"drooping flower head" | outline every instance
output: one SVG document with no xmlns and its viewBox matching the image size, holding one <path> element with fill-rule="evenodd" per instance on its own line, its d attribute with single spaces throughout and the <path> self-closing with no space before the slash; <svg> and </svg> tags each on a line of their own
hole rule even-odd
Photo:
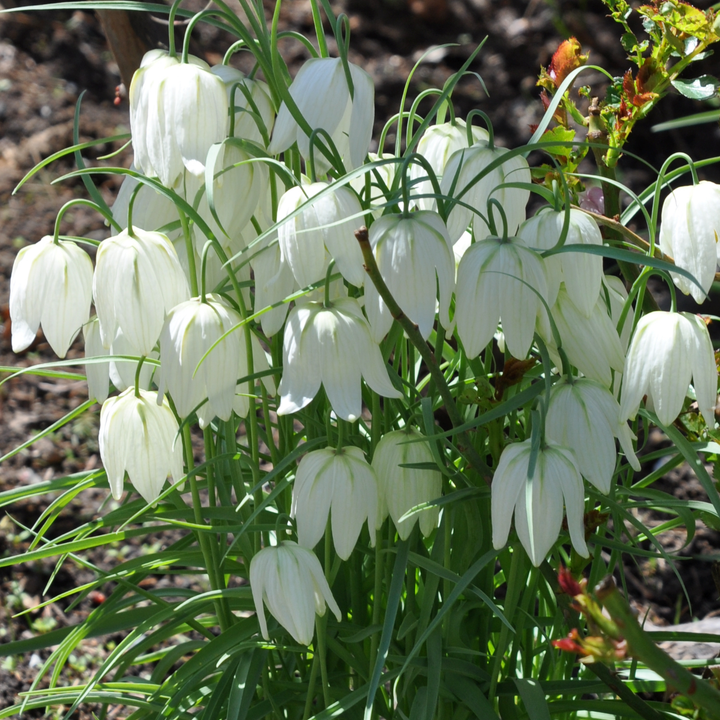
<svg viewBox="0 0 720 720">
<path fill-rule="evenodd" d="M 423 338 L 427 339 L 434 325 L 436 306 L 436 297 L 439 293 L 439 311 L 441 324 L 446 328 L 450 327 L 449 309 L 454 283 L 454 262 L 446 227 L 440 216 L 432 211 L 420 211 L 404 215 L 398 214 L 386 215 L 375 222 L 370 229 L 369 236 L 380 274 L 403 311 L 418 326 Z M 367 283 L 365 290 L 365 306 L 375 342 L 380 342 L 390 329 L 393 320 L 389 310 L 372 283 Z"/>
<path fill-rule="evenodd" d="M 430 126 L 424 133 L 418 143 L 416 152 L 424 157 L 427 161 L 439 180 L 442 178 L 447 164 L 454 152 L 468 147 L 468 134 L 466 124 L 462 119 L 456 119 L 455 121 Z M 431 195 L 434 191 L 430 179 L 422 180 L 427 175 L 424 168 L 418 163 L 413 163 L 410 167 L 409 177 L 414 182 L 412 190 L 413 196 Z M 471 129 L 473 144 L 485 144 L 488 139 L 488 132 L 482 128 L 475 126 Z M 418 197 L 413 200 L 422 210 L 432 210 L 436 208 L 436 201 L 429 197 Z"/>
<path fill-rule="evenodd" d="M 516 358 L 524 358 L 532 344 L 537 316 L 542 313 L 540 321 L 544 319 L 545 310 L 539 297 L 547 298 L 547 283 L 542 258 L 517 238 L 507 240 L 491 237 L 475 243 L 466 250 L 458 266 L 456 290 L 456 312 L 457 332 L 469 358 L 477 356 L 493 338 L 500 319 L 508 349 Z"/>
<path fill-rule="evenodd" d="M 319 561 L 313 552 L 290 541 L 285 541 L 278 545 L 265 548 L 252 557 L 249 570 L 250 583 L 262 636 L 270 640 L 264 608 L 265 603 L 271 613 L 296 641 L 304 645 L 309 645 L 313 639 L 316 615 L 323 617 L 328 606 L 339 622 L 342 616 L 325 577 Z"/>
<path fill-rule="evenodd" d="M 548 279 L 548 301 L 550 305 L 554 304 L 560 285 L 564 281 L 568 294 L 576 307 L 587 316 L 591 314 L 599 296 L 603 275 L 602 256 L 579 252 L 560 254 L 544 258 Z M 540 252 L 554 248 L 560 239 L 566 213 L 560 211 L 546 210 L 537 214 L 523 223 L 518 230 L 518 236 L 522 238 L 529 247 Z M 565 244 L 603 245 L 602 235 L 596 223 L 587 215 L 581 211 L 573 208 L 570 212 L 570 220 Z"/>
<path fill-rule="evenodd" d="M 659 244 L 662 251 L 673 258 L 677 266 L 690 272 L 698 281 L 701 288 L 687 278 L 676 273 L 670 273 L 675 284 L 684 294 L 691 294 L 697 303 L 702 303 L 714 280 L 717 261 L 720 256 L 718 241 L 720 237 L 720 185 L 706 181 L 702 181 L 696 185 L 677 188 L 666 199 L 663 204 L 659 237 Z"/>
<path fill-rule="evenodd" d="M 92 287 L 92 262 L 88 254 L 73 242 L 65 241 L 54 242 L 52 236 L 45 236 L 38 243 L 22 248 L 15 259 L 10 280 L 9 310 L 12 324 L 12 347 L 14 352 L 20 352 L 28 347 L 35 339 L 38 328 L 42 325 L 45 336 L 52 349 L 60 358 L 64 358 L 69 347 L 89 317 Z"/>
<path fill-rule="evenodd" d="M 349 170 L 361 166 L 369 149 L 374 119 L 374 85 L 371 77 L 358 66 L 348 63 L 355 93 L 351 96 L 341 58 L 311 58 L 300 69 L 289 89 L 290 94 L 300 112 L 312 130 L 323 128 L 330 136 Z M 293 117 L 284 101 L 278 113 L 269 151 L 272 155 L 282 152 L 296 142 L 303 158 L 308 159 L 310 155 L 309 137 Z M 315 147 L 314 158 L 317 168 L 327 167 L 327 161 Z"/>
<path fill-rule="evenodd" d="M 536 568 L 543 562 L 557 539 L 561 528 L 564 503 L 567 516 L 567 523 L 573 547 L 582 557 L 588 557 L 583 525 L 584 496 L 582 479 L 574 457 L 568 449 L 555 445 L 547 444 L 539 450 L 533 472 L 529 474 L 532 449 L 531 440 L 505 446 L 492 482 L 491 506 L 493 547 L 500 550 L 507 542 L 512 518 L 514 513 L 516 530 L 523 546 Z"/>
<path fill-rule="evenodd" d="M 362 254 L 354 234 L 363 211 L 355 193 L 349 187 L 340 187 L 313 199 L 328 188 L 328 183 L 318 182 L 312 184 L 293 187 L 283 194 L 278 205 L 278 221 L 287 220 L 278 226 L 278 240 L 283 259 L 290 267 L 299 286 L 304 287 L 323 279 L 331 259 L 335 260 L 338 271 L 353 285 L 362 286 L 365 278 Z M 300 212 L 290 217 L 299 207 L 304 207 Z"/>
<path fill-rule="evenodd" d="M 189 298 L 189 290 L 186 278 L 174 247 L 165 234 L 150 232 L 134 227 L 132 236 L 126 230 L 102 242 L 97 252 L 95 273 L 93 279 L 93 296 L 99 320 L 103 344 L 107 347 L 114 341 L 119 327 L 133 350 L 140 355 L 149 355 L 158 339 L 167 313 L 171 308 Z"/>
<path fill-rule="evenodd" d="M 656 311 L 643 316 L 638 323 L 628 351 L 623 381 L 621 401 L 621 418 L 626 419 L 635 417 L 643 396 L 647 395 L 649 407 L 654 410 L 661 423 L 669 426 L 679 415 L 692 380 L 699 409 L 709 427 L 714 427 L 714 410 L 717 400 L 717 371 L 712 344 L 707 327 L 701 318 L 694 314 Z"/>
<path fill-rule="evenodd" d="M 375 544 L 376 523 L 378 516 L 378 482 L 374 471 L 359 448 L 351 446 L 345 446 L 339 450 L 327 448 L 310 452 L 303 458 L 298 467 L 294 484 L 291 516 L 297 519 L 298 538 L 301 545 L 312 549 L 324 535 L 329 515 L 332 509 L 331 522 L 333 541 L 338 556 L 345 561 L 349 558 L 356 544 L 363 524 L 367 521 L 371 545 Z"/>
<path fill-rule="evenodd" d="M 241 322 L 241 316 L 217 295 L 207 295 L 204 303 L 197 297 L 175 306 L 169 313 L 160 336 L 162 367 L 159 385 L 159 398 L 167 391 L 171 393 L 178 414 L 185 419 L 198 405 L 207 400 L 197 411 L 201 427 L 206 427 L 215 416 L 227 421 L 236 405 L 236 386 L 239 378 L 248 375 L 245 331 L 241 329 L 225 334 Z M 267 361 L 261 347 L 253 343 L 254 357 L 261 366 L 253 368 L 257 371 L 267 369 Z M 242 405 L 247 415 L 248 400 L 244 396 Z M 247 395 L 248 389 L 245 381 L 241 391 Z"/>
<path fill-rule="evenodd" d="M 211 67 L 211 72 L 219 77 L 225 85 L 229 103 L 234 102 L 231 108 L 234 113 L 233 137 L 245 139 L 253 142 L 262 147 L 266 145 L 263 139 L 263 130 L 270 138 L 275 116 L 270 91 L 266 83 L 262 81 L 246 77 L 242 72 L 231 66 L 222 64 Z M 228 117 L 228 134 L 230 129 L 230 121 Z"/>
<path fill-rule="evenodd" d="M 437 527 L 439 518 L 439 507 L 431 506 L 402 520 L 407 512 L 419 505 L 438 499 L 442 494 L 442 477 L 440 472 L 427 465 L 434 463 L 432 453 L 421 433 L 411 427 L 405 430 L 393 431 L 385 434 L 376 447 L 372 462 L 380 485 L 380 525 L 389 513 L 401 539 L 406 539 L 418 521 L 422 533 L 426 538 Z"/>
<path fill-rule="evenodd" d="M 641 469 L 632 444 L 634 437 L 626 422 L 620 420 L 620 407 L 612 393 L 598 382 L 587 378 L 579 378 L 572 381 L 561 380 L 552 387 L 546 419 L 545 429 L 548 440 L 571 449 L 583 476 L 599 490 L 605 494 L 609 493 L 617 457 L 615 442 L 616 436 L 629 462 L 637 472 Z"/>
<path fill-rule="evenodd" d="M 296 412 L 311 402 L 322 384 L 332 407 L 338 417 L 352 422 L 359 417 L 362 409 L 361 378 L 364 378 L 370 388 L 384 397 L 398 398 L 403 395 L 392 385 L 378 345 L 372 339 L 369 326 L 357 301 L 351 298 L 339 298 L 328 307 L 316 301 L 296 306 L 290 313 L 285 328 L 283 348 L 283 374 L 279 388 L 281 399 L 277 414 L 286 414 Z"/>
<path fill-rule="evenodd" d="M 98 439 L 101 456 L 113 497 L 118 501 L 122 495 L 125 471 L 135 488 L 148 503 L 154 502 L 160 494 L 167 477 L 171 475 L 174 482 L 179 482 L 183 476 L 182 443 L 178 436 L 178 424 L 166 400 L 158 405 L 156 392 L 139 390 L 139 398 L 135 394 L 135 388 L 130 387 L 118 396 L 107 399 L 102 406 Z"/>
<path fill-rule="evenodd" d="M 222 140 L 227 132 L 228 104 L 225 86 L 221 79 L 212 73 L 208 65 L 198 58 L 191 58 L 186 64 L 151 50 L 152 54 L 135 74 L 129 91 L 131 129 L 135 154 L 135 164 L 146 175 L 156 177 L 167 187 L 176 186 L 185 168 L 197 177 L 204 172 L 206 156 L 211 145 Z"/>
<path fill-rule="evenodd" d="M 476 208 L 483 216 L 488 217 L 488 201 L 492 198 L 498 200 L 504 210 L 507 221 L 507 234 L 512 237 L 525 219 L 529 190 L 517 188 L 500 188 L 503 183 L 530 183 L 531 177 L 527 161 L 520 155 L 511 157 L 490 171 L 485 169 L 509 152 L 506 148 L 490 147 L 485 143 L 479 143 L 469 148 L 458 150 L 452 155 L 447 163 L 441 184 L 442 194 L 460 199 L 465 205 L 455 205 L 448 216 L 448 232 L 453 243 L 458 240 L 471 222 L 475 239 L 480 240 L 492 234 L 491 230 L 481 216 L 472 212 L 471 208 Z M 495 210 L 494 215 L 497 233 L 501 234 L 503 230 L 499 214 Z"/>
</svg>

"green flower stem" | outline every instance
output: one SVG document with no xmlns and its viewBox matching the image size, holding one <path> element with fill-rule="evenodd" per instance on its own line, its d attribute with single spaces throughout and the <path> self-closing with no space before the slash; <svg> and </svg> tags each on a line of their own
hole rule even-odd
<svg viewBox="0 0 720 720">
<path fill-rule="evenodd" d="M 706 710 L 711 718 L 720 718 L 720 693 L 707 682 L 692 674 L 658 647 L 638 623 L 630 607 L 619 591 L 612 577 L 608 575 L 595 589 L 595 594 L 622 634 L 613 639 L 619 640 L 623 638 L 627 641 L 630 653 L 642 661 L 649 668 L 664 678 L 667 683 L 691 700 L 698 706 Z"/>
<path fill-rule="evenodd" d="M 316 616 L 316 625 L 318 641 L 318 651 L 324 704 L 326 708 L 332 704 L 332 700 L 330 695 L 329 688 L 327 665 L 326 629 L 328 613 L 327 609 L 325 614 L 322 618 Z"/>
<path fill-rule="evenodd" d="M 197 297 L 199 293 L 199 289 L 197 279 L 197 272 L 195 260 L 194 245 L 192 235 L 186 214 L 178 208 L 178 212 L 184 237 L 189 268 L 189 277 L 192 296 Z"/>
<path fill-rule="evenodd" d="M 140 358 L 137 365 L 136 370 L 134 382 L 134 394 L 136 398 L 140 399 L 140 378 L 142 366 L 146 358 L 143 354 Z"/>
<path fill-rule="evenodd" d="M 380 625 L 382 613 L 382 604 L 381 600 L 383 577 L 383 557 L 382 553 L 383 541 L 381 528 L 379 528 L 376 533 L 374 576 L 372 625 L 376 626 Z M 380 638 L 380 631 L 378 630 L 371 635 L 369 659 L 371 665 L 370 672 L 374 664 L 374 659 L 377 655 Z"/>
<path fill-rule="evenodd" d="M 314 652 L 313 657 L 310 674 L 308 681 L 308 690 L 306 698 L 302 720 L 308 720 L 312 709 L 312 702 L 314 697 L 314 693 L 319 665 L 319 657 L 317 652 Z"/>
<path fill-rule="evenodd" d="M 363 226 L 355 232 L 363 254 L 366 271 L 395 320 L 401 325 L 410 341 L 418 350 L 441 396 L 446 410 L 454 428 L 461 427 L 463 421 L 450 390 L 440 369 L 433 351 L 422 337 L 417 326 L 406 316 L 391 294 L 378 269 L 369 240 L 367 228 Z M 456 433 L 460 446 L 472 464 L 489 486 L 491 482 L 491 472 L 474 447 L 466 431 Z"/>
<path fill-rule="evenodd" d="M 199 525 L 205 525 L 201 510 L 202 505 L 197 484 L 195 473 L 191 472 L 194 468 L 194 461 L 190 425 L 186 423 L 183 427 L 183 443 L 193 502 L 194 522 Z M 220 584 L 217 579 L 219 575 L 215 555 L 209 543 L 209 537 L 203 532 L 197 532 L 196 537 L 202 553 L 211 586 L 213 590 L 224 589 L 224 583 Z M 224 632 L 234 624 L 234 617 L 229 608 L 226 598 L 220 598 L 214 601 L 221 630 Z"/>
<path fill-rule="evenodd" d="M 273 429 L 271 420 L 268 394 L 264 386 L 261 381 L 260 386 L 263 414 L 265 425 L 266 443 L 269 449 L 272 463 L 274 467 L 280 462 L 281 458 L 277 448 L 273 434 Z"/>
<path fill-rule="evenodd" d="M 101 214 L 119 233 L 123 230 L 111 214 L 106 212 L 96 202 L 82 198 L 76 198 L 65 203 L 58 212 L 54 226 L 53 237 L 53 243 L 59 244 L 60 224 L 65 212 L 74 206 L 81 205 L 89 207 L 95 210 Z"/>
</svg>

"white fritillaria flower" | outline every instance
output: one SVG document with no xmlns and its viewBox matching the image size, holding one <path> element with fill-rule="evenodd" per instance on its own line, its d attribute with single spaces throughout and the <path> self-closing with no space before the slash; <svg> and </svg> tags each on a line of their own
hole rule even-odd
<svg viewBox="0 0 720 720">
<path fill-rule="evenodd" d="M 712 344 L 707 327 L 701 318 L 694 314 L 656 311 L 643 316 L 638 323 L 628 351 L 621 397 L 621 418 L 634 418 L 642 399 L 646 394 L 648 409 L 653 409 L 662 424 L 669 425 L 676 419 L 682 409 L 689 385 L 692 380 L 699 409 L 709 427 L 714 427 L 714 410 L 717 400 L 717 371 Z"/>
<path fill-rule="evenodd" d="M 185 419 L 203 400 L 208 401 L 196 410 L 201 427 L 206 427 L 215 416 L 223 420 L 229 419 L 238 402 L 243 415 L 247 414 L 249 402 L 247 397 L 236 397 L 237 378 L 248 375 L 245 331 L 240 328 L 221 339 L 226 332 L 241 322 L 241 316 L 219 296 L 207 295 L 204 303 L 197 297 L 175 306 L 168 315 L 160 336 L 162 367 L 159 384 L 159 399 L 167 391 L 171 394 L 178 414 Z M 261 366 L 254 368 L 256 372 L 267 369 L 267 361 L 261 347 L 253 343 L 253 357 Z M 248 392 L 247 381 L 241 389 L 245 396 Z"/>
<path fill-rule="evenodd" d="M 232 108 L 234 112 L 234 128 L 233 137 L 249 140 L 262 147 L 266 146 L 261 128 L 269 138 L 273 125 L 275 114 L 268 85 L 262 81 L 248 78 L 240 71 L 228 65 L 216 65 L 211 68 L 211 72 L 219 77 L 225 85 L 229 104 L 235 99 Z"/>
<path fill-rule="evenodd" d="M 37 243 L 21 249 L 15 259 L 10 280 L 9 310 L 12 326 L 12 347 L 14 352 L 20 352 L 31 345 L 41 324 L 49 345 L 60 358 L 64 358 L 68 349 L 83 325 L 89 319 L 92 285 L 92 262 L 88 254 L 74 243 L 69 241 L 54 242 L 52 236 L 45 236 Z"/>
<path fill-rule="evenodd" d="M 551 309 L 551 313 L 561 338 L 563 348 L 570 362 L 583 374 L 598 381 L 604 386 L 609 388 L 613 379 L 612 370 L 622 374 L 625 364 L 625 353 L 615 325 L 602 295 L 597 300 L 591 316 L 587 317 L 575 306 L 562 284 L 555 303 Z M 556 359 L 554 340 L 547 329 L 538 326 L 538 330 L 547 344 L 550 351 Z"/>
<path fill-rule="evenodd" d="M 377 445 L 373 456 L 372 465 L 376 472 L 380 488 L 380 508 L 379 527 L 389 513 L 395 525 L 399 536 L 403 540 L 408 537 L 419 519 L 421 533 L 427 538 L 437 526 L 439 518 L 439 507 L 432 506 L 401 520 L 406 513 L 418 505 L 437 499 L 442 495 L 442 476 L 439 471 L 426 467 L 434 461 L 432 453 L 421 433 L 414 429 L 409 429 L 394 431 L 385 434 Z M 410 465 L 418 465 L 424 467 L 407 467 Z"/>
<path fill-rule="evenodd" d="M 175 187 L 185 168 L 197 177 L 204 172 L 206 156 L 211 145 L 225 138 L 228 119 L 228 102 L 225 86 L 222 80 L 211 72 L 209 66 L 197 57 L 185 64 L 165 56 L 157 56 L 157 51 L 152 51 L 155 59 L 141 66 L 134 76 L 129 93 L 131 130 L 137 167 L 147 175 L 157 177 L 167 187 Z"/>
<path fill-rule="evenodd" d="M 668 196 L 663 204 L 659 237 L 659 244 L 662 251 L 673 258 L 677 266 L 690 272 L 698 281 L 702 289 L 685 277 L 675 273 L 670 273 L 675 284 L 684 294 L 690 294 L 698 304 L 703 302 L 714 280 L 717 261 L 720 256 L 718 241 L 720 234 L 720 185 L 705 180 L 696 185 L 677 188 Z"/>
<path fill-rule="evenodd" d="M 179 482 L 183 476 L 182 444 L 178 436 L 178 424 L 167 401 L 158 406 L 156 392 L 139 390 L 139 398 L 135 394 L 135 389 L 131 387 L 118 396 L 107 399 L 102 406 L 98 439 L 100 453 L 113 497 L 118 501 L 123 493 L 124 476 L 126 471 L 134 487 L 148 503 L 152 503 L 159 497 L 168 474 L 172 476 L 174 482 Z"/>
<path fill-rule="evenodd" d="M 609 492 L 616 463 L 616 451 L 614 438 L 617 437 L 630 465 L 637 471 L 641 469 L 632 444 L 634 436 L 627 424 L 620 419 L 620 407 L 612 393 L 596 381 L 586 378 L 570 380 L 563 379 L 552 387 L 546 419 L 545 431 L 547 440 L 572 449 L 580 471 L 585 478 L 604 494 Z"/>
<path fill-rule="evenodd" d="M 296 412 L 310 403 L 317 393 L 322 383 L 330 403 L 337 416 L 345 420 L 355 421 L 362 411 L 361 376 L 365 379 L 371 389 L 384 397 L 399 398 L 403 395 L 392 385 L 378 345 L 372 339 L 369 326 L 357 301 L 351 298 L 340 298 L 327 307 L 321 303 L 313 302 L 297 306 L 292 310 L 286 324 L 283 347 L 283 374 L 279 389 L 281 400 L 278 410 L 279 415 Z"/>
<path fill-rule="evenodd" d="M 471 147 L 456 151 L 447 163 L 441 184 L 442 194 L 458 199 L 488 217 L 488 200 L 493 197 L 500 202 L 507 220 L 507 235 L 514 235 L 519 226 L 525 219 L 530 190 L 515 188 L 497 188 L 503 183 L 531 183 L 531 176 L 527 161 L 520 155 L 510 158 L 475 182 L 476 178 L 492 163 L 508 153 L 507 149 L 489 146 L 484 142 Z M 462 205 L 455 205 L 448 216 L 448 229 L 451 242 L 457 241 L 472 221 L 475 239 L 479 241 L 492 233 L 481 216 Z M 504 232 L 500 215 L 495 208 L 494 215 L 497 233 Z"/>
<path fill-rule="evenodd" d="M 384 216 L 375 222 L 370 229 L 369 238 L 381 275 L 395 299 L 409 319 L 417 325 L 424 339 L 428 338 L 434 324 L 436 308 L 436 296 L 439 290 L 439 310 L 440 322 L 445 329 L 450 327 L 449 309 L 454 283 L 454 260 L 445 224 L 437 213 L 430 211 L 421 211 L 407 214 L 395 214 Z M 379 343 L 391 328 L 393 317 L 372 283 L 367 283 L 365 290 L 365 306 L 374 340 Z"/>
<path fill-rule="evenodd" d="M 507 348 L 517 358 L 525 358 L 533 340 L 536 318 L 539 312 L 546 314 L 539 296 L 547 298 L 547 284 L 542 258 L 516 237 L 508 240 L 492 237 L 472 244 L 464 254 L 459 264 L 457 275 L 455 320 L 457 324 L 457 332 L 469 358 L 477 356 L 492 339 L 501 320 Z"/>
<path fill-rule="evenodd" d="M 416 152 L 426 159 L 439 181 L 442 177 L 449 159 L 455 151 L 468 147 L 468 136 L 466 124 L 463 120 L 457 119 L 455 121 L 429 126 L 418 143 Z M 413 163 L 410 167 L 409 178 L 420 183 L 413 184 L 412 196 L 429 195 L 435 193 L 430 179 L 421 180 L 427 176 L 424 168 L 418 163 Z M 485 129 L 475 126 L 471 129 L 473 144 L 484 144 L 488 139 L 488 133 Z M 418 198 L 413 199 L 421 209 L 431 210 L 436 208 L 436 200 L 430 197 Z"/>
<path fill-rule="evenodd" d="M 352 99 L 341 58 L 312 58 L 302 66 L 288 91 L 311 130 L 323 129 L 330 135 L 341 157 L 350 170 L 359 167 L 366 157 L 371 139 L 374 117 L 374 84 L 369 74 L 353 63 L 348 63 L 354 91 Z M 278 113 L 269 151 L 272 155 L 288 149 L 296 140 L 301 155 L 306 159 L 310 158 L 309 137 L 293 117 L 284 101 Z M 324 156 L 315 146 L 314 159 L 317 167 L 326 168 L 327 162 Z M 325 142 L 321 135 L 317 140 Z"/>
<path fill-rule="evenodd" d="M 548 280 L 548 301 L 550 305 L 554 304 L 560 285 L 564 281 L 569 296 L 576 306 L 587 316 L 591 314 L 599 296 L 603 275 L 603 260 L 602 256 L 579 252 L 558 254 L 544 259 Z M 564 222 L 565 212 L 550 210 L 540 212 L 523 223 L 516 234 L 524 240 L 528 247 L 541 252 L 555 247 L 560 238 Z M 573 208 L 570 212 L 570 220 L 565 244 L 602 245 L 603 239 L 597 224 L 587 215 L 581 211 Z"/>
<path fill-rule="evenodd" d="M 362 209 L 356 194 L 349 187 L 340 187 L 307 204 L 298 214 L 278 226 L 278 239 L 283 258 L 288 264 L 301 288 L 323 279 L 331 258 L 335 260 L 337 268 L 346 280 L 355 286 L 362 286 L 365 276 L 362 253 L 353 232 L 361 221 Z M 280 199 L 277 213 L 278 223 L 330 186 L 322 182 L 290 188 Z"/>
<path fill-rule="evenodd" d="M 132 236 L 126 230 L 102 242 L 97 252 L 95 273 L 93 279 L 93 296 L 101 328 L 103 345 L 110 346 L 120 328 L 130 346 L 138 355 L 149 355 L 158 339 L 167 313 L 171 308 L 189 298 L 188 284 L 172 243 L 161 233 L 144 231 L 134 226 Z"/>
<path fill-rule="evenodd" d="M 375 544 L 376 523 L 378 516 L 378 482 L 373 468 L 368 464 L 362 451 L 358 447 L 346 446 L 340 449 L 326 448 L 308 453 L 299 464 L 293 488 L 291 517 L 296 518 L 299 544 L 312 549 L 324 535 L 329 513 L 332 507 L 331 526 L 334 546 L 339 557 L 345 561 L 350 557 L 361 531 L 363 524 L 367 519 L 371 545 Z"/>
<path fill-rule="evenodd" d="M 536 568 L 542 563 L 553 546 L 561 529 L 564 502 L 567 515 L 567 523 L 573 547 L 583 558 L 589 555 L 584 536 L 583 520 L 584 504 L 583 482 L 573 454 L 566 448 L 546 443 L 539 451 L 532 476 L 528 476 L 530 459 L 532 452 L 531 440 L 505 446 L 491 485 L 492 542 L 496 550 L 501 548 L 507 543 L 513 512 L 515 517 L 515 527 L 521 542 Z"/>
<path fill-rule="evenodd" d="M 279 545 L 264 548 L 252 558 L 249 572 L 251 588 L 262 635 L 266 640 L 270 640 L 264 608 L 263 600 L 272 614 L 297 642 L 307 646 L 312 642 L 316 615 L 323 617 L 328 606 L 339 622 L 343 616 L 333 596 L 319 561 L 313 552 L 290 541 L 285 541 Z"/>
<path fill-rule="evenodd" d="M 220 296 L 207 295 L 203 303 L 199 298 L 193 298 L 174 307 L 167 317 L 160 336 L 160 346 L 162 365 L 158 394 L 160 400 L 167 390 L 172 396 L 178 415 L 185 419 L 205 398 L 209 401 L 197 410 L 203 428 L 216 415 L 223 420 L 228 420 L 231 416 L 240 360 L 242 331 L 233 332 L 213 347 L 216 342 L 230 329 L 241 322 L 241 316 L 225 303 Z M 211 352 L 200 364 L 201 359 L 212 346 Z"/>
</svg>

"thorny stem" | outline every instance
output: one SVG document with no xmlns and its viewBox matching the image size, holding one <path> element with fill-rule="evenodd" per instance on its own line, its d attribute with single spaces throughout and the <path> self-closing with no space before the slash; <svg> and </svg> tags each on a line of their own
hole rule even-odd
<svg viewBox="0 0 720 720">
<path fill-rule="evenodd" d="M 394 319 L 400 324 L 410 341 L 418 350 L 442 398 L 446 410 L 454 428 L 458 428 L 464 423 L 458 410 L 451 392 L 439 367 L 433 351 L 423 338 L 417 326 L 404 313 L 390 292 L 381 275 L 376 263 L 369 240 L 367 227 L 363 226 L 354 232 L 360 245 L 364 260 L 365 269 Z M 491 483 L 491 471 L 475 449 L 466 431 L 459 431 L 457 435 L 462 451 L 467 454 L 469 460 L 488 485 Z"/>
</svg>

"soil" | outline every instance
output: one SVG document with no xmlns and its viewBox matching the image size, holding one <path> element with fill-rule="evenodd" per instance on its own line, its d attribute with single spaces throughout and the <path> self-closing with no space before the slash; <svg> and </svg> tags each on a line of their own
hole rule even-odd
<svg viewBox="0 0 720 720">
<path fill-rule="evenodd" d="M 594 63 L 619 76 L 629 67 L 615 26 L 607 17 L 600 1 L 525 0 L 345 0 L 332 3 L 350 16 L 352 60 L 370 72 L 376 82 L 377 137 L 387 118 L 397 111 L 406 78 L 422 55 L 431 50 L 414 74 L 411 96 L 428 87 L 441 87 L 485 36 L 489 37 L 471 70 L 481 76 L 486 89 L 474 74 L 462 79 L 453 97 L 457 114 L 464 117 L 474 107 L 489 113 L 499 144 L 512 147 L 527 141 L 543 112 L 535 82 L 540 65 L 547 65 L 561 39 L 575 34 Z M 75 106 L 84 91 L 78 135 L 83 142 L 128 132 L 128 104 L 113 105 L 120 76 L 95 14 L 79 11 L 30 11 L 0 16 L 0 322 L 0 366 L 22 367 L 56 359 L 41 334 L 29 350 L 16 357 L 11 351 L 7 305 L 10 272 L 17 250 L 51 232 L 60 206 L 72 199 L 88 196 L 79 179 L 50 183 L 75 168 L 70 156 L 44 167 L 14 195 L 13 188 L 36 163 L 72 144 Z M 678 561 L 643 564 L 627 568 L 629 591 L 658 624 L 703 618 L 719 610 L 718 592 L 712 580 L 710 559 L 719 557 L 720 534 L 701 525 L 689 543 L 683 528 L 661 534 L 660 540 Z M 0 455 L 5 455 L 88 399 L 84 382 L 20 376 L 0 387 Z M 51 436 L 33 444 L 0 463 L 0 492 L 99 466 L 96 412 L 86 412 Z M 87 599 L 67 615 L 62 601 L 33 611 L 42 600 L 54 567 L 51 561 L 0 570 L 0 642 L 31 637 L 34 631 L 80 622 L 101 598 Z M 637 130 L 628 148 L 658 168 L 671 151 L 684 151 L 696 160 L 720 154 L 720 129 L 715 123 L 693 131 L 652 134 L 648 126 L 708 108 L 673 94 L 659 107 L 645 127 Z M 0 555 L 14 555 L 28 546 L 29 536 L 22 528 L 32 525 L 53 498 L 45 496 L 14 505 L 0 522 Z M 31 654 L 0 664 L 0 709 L 14 703 L 19 692 L 27 691 L 47 653 Z M 109 233 L 101 218 L 81 205 L 65 214 L 62 233 L 101 239 Z M 686 466 L 668 473 L 655 487 L 680 498 L 708 500 L 698 481 Z M 87 643 L 84 656 L 73 659 L 63 674 L 62 683 L 77 683 L 119 637 L 107 637 Z M 80 493 L 50 532 L 60 534 L 65 524 L 96 515 L 107 499 L 102 491 Z M 308 0 L 285 0 L 280 27 L 312 34 L 312 19 Z M 86 164 L 130 165 L 131 151 L 127 148 L 107 161 L 101 158 L 121 149 L 124 141 L 103 142 L 82 153 Z M 53 579 L 51 594 L 58 594 L 91 579 L 92 572 L 69 560 Z M 230 40 L 214 28 L 203 27 L 195 42 L 210 62 L 219 62 Z M 638 192 L 652 179 L 640 163 L 627 159 L 622 180 Z M 113 550 L 125 557 L 149 552 L 173 539 L 157 535 L 150 544 L 131 543 Z M 110 174 L 95 181 L 107 202 L 111 203 L 120 181 Z M 306 57 L 300 43 L 288 43 L 284 54 L 293 72 Z M 103 570 L 113 566 L 116 558 L 100 552 L 87 558 Z M 583 80 L 602 93 L 602 75 L 594 72 Z M 714 167 L 700 172 L 703 178 L 720 181 L 720 170 Z M 647 513 L 639 519 L 654 526 L 668 518 Z M 199 578 L 176 577 L 162 581 L 202 585 Z M 77 341 L 67 357 L 82 357 L 82 345 Z M 86 706 L 73 717 L 89 719 L 94 708 Z M 1 7 L 38 4 L 3 0 Z M 713 72 L 710 59 L 696 73 Z M 12 618 L 23 608 L 31 613 Z"/>
</svg>

